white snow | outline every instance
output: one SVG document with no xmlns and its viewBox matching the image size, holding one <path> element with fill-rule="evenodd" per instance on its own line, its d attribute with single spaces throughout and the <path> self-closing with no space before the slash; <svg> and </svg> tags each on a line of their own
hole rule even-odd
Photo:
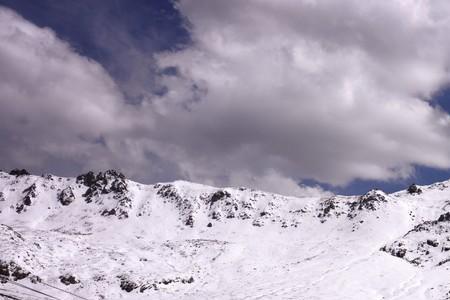
<svg viewBox="0 0 450 300">
<path fill-rule="evenodd" d="M 77 299 L 71 295 L 43 284 L 45 283 L 90 299 L 353 299 L 450 299 L 450 263 L 437 264 L 450 257 L 450 251 L 442 250 L 450 240 L 450 222 L 442 222 L 426 231 L 407 233 L 420 223 L 436 220 L 450 209 L 450 181 L 422 187 L 422 194 L 410 194 L 406 191 L 389 194 L 374 190 L 363 197 L 334 196 L 330 199 L 287 197 L 249 189 L 217 188 L 181 181 L 151 185 L 144 185 L 124 179 L 127 189 L 117 192 L 109 190 L 117 178 L 110 174 L 88 203 L 85 194 L 88 187 L 75 178 L 30 176 L 15 176 L 0 172 L 0 264 L 13 262 L 30 275 L 15 282 L 62 299 Z M 44 296 L 8 282 L 0 285 L 0 295 L 10 295 L 22 299 L 45 299 Z M 57 195 L 70 186 L 76 199 L 68 205 L 61 205 Z M 35 183 L 35 196 L 17 213 L 26 195 L 23 191 Z M 80 282 L 64 286 L 59 278 L 65 275 L 72 275 Z M 403 248 L 408 252 L 403 258 L 392 255 L 390 250 Z M 437 240 L 440 244 L 436 247 L 424 244 L 428 239 Z M 419 265 L 410 262 L 418 256 L 424 262 Z M 134 288 L 129 292 L 123 290 L 120 285 Z"/>
</svg>

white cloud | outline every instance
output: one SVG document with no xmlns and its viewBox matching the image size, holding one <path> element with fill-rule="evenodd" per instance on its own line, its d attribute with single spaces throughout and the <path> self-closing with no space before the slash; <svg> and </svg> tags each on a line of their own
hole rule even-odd
<svg viewBox="0 0 450 300">
<path fill-rule="evenodd" d="M 448 114 L 433 107 L 430 103 L 433 94 L 449 83 L 450 57 L 449 18 L 450 4 L 446 1 L 302 1 L 234 0 L 226 1 L 192 0 L 179 2 L 179 10 L 190 22 L 193 44 L 179 51 L 159 53 L 155 58 L 161 68 L 176 66 L 179 74 L 162 75 L 157 84 L 167 87 L 167 93 L 133 106 L 125 104 L 121 91 L 101 65 L 78 54 L 50 30 L 37 27 L 9 10 L 0 9 L 0 129 L 2 165 L 48 167 L 57 162 L 59 170 L 118 167 L 137 179 L 149 181 L 180 178 L 218 185 L 246 185 L 285 194 L 323 194 L 319 188 L 299 187 L 296 183 L 307 178 L 343 186 L 355 178 L 385 180 L 408 177 L 417 165 L 441 168 L 450 168 L 450 119 Z M 137 92 L 153 90 L 144 86 L 143 74 L 139 73 L 138 80 L 125 84 L 127 93 L 136 86 Z M 142 57 L 142 70 L 154 58 Z M 138 65 L 140 52 L 129 67 Z"/>
<path fill-rule="evenodd" d="M 144 103 L 141 107 L 127 104 L 119 87 L 100 64 L 79 54 L 66 42 L 59 39 L 51 29 L 40 28 L 8 9 L 0 7 L 0 164 L 2 168 L 26 167 L 34 171 L 53 172 L 64 175 L 75 175 L 79 172 L 94 169 L 119 168 L 133 178 L 146 181 L 179 177 L 176 162 L 162 160 L 153 146 L 152 133 L 158 127 L 153 118 L 153 109 Z M 130 84 L 124 88 L 129 92 Z M 144 59 L 143 66 L 149 60 Z"/>
<path fill-rule="evenodd" d="M 311 187 L 311 186 L 300 185 L 295 180 L 280 175 L 277 171 L 268 169 L 262 174 L 252 174 L 246 171 L 232 172 L 229 183 L 232 186 L 241 186 L 253 188 L 259 190 L 263 190 L 275 193 L 293 196 L 327 196 L 331 196 L 332 194 L 323 190 L 320 186 Z"/>
<path fill-rule="evenodd" d="M 430 97 L 449 82 L 450 40 L 447 33 L 450 28 L 450 21 L 441 12 L 449 9 L 450 3 L 442 1 L 287 1 L 181 1 L 178 8 L 190 21 L 195 45 L 183 51 L 162 54 L 157 58 L 161 66 L 177 66 L 182 76 L 163 79 L 170 91 L 160 102 L 166 118 L 175 129 L 167 138 L 184 150 L 178 160 L 183 162 L 183 169 L 194 179 L 212 178 L 245 170 L 254 175 L 273 169 L 282 177 L 294 179 L 310 178 L 334 184 L 345 184 L 356 178 L 386 180 L 410 176 L 415 164 L 443 168 L 450 168 L 449 115 L 430 106 Z M 207 91 L 198 101 L 192 101 L 192 82 Z M 181 135 L 188 137 L 174 140 Z"/>
<path fill-rule="evenodd" d="M 100 143 L 94 143 L 103 137 L 128 127 L 128 123 L 122 116 L 127 114 L 122 98 L 113 81 L 99 64 L 75 53 L 68 44 L 60 40 L 51 30 L 39 28 L 23 19 L 12 11 L 1 8 L 0 13 L 0 133 L 2 137 L 2 165 L 25 165 L 38 166 L 46 163 L 50 157 L 64 159 L 68 158 L 83 164 L 83 160 L 97 160 L 102 151 Z"/>
</svg>

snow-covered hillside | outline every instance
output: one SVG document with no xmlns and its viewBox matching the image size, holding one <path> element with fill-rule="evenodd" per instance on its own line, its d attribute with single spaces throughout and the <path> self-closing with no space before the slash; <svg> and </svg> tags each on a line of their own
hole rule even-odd
<svg viewBox="0 0 450 300">
<path fill-rule="evenodd" d="M 216 188 L 182 181 L 145 185 L 128 180 L 118 172 L 87 173 L 74 178 L 66 178 L 49 175 L 35 176 L 17 171 L 10 174 L 0 171 L 0 299 L 115 299 L 378 299 L 450 299 L 450 181 L 427 186 L 413 187 L 390 195 L 374 189 L 363 196 L 314 198 L 294 198 L 243 188 Z"/>
</svg>

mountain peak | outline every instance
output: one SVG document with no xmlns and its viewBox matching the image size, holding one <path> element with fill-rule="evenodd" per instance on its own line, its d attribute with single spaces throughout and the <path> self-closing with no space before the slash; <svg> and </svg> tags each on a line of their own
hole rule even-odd
<svg viewBox="0 0 450 300">
<path fill-rule="evenodd" d="M 244 188 L 219 188 L 182 181 L 144 185 L 129 180 L 120 172 L 112 170 L 102 172 L 88 172 L 72 178 L 51 175 L 35 176 L 22 172 L 0 173 L 0 241 L 2 253 L 0 257 L 0 276 L 50 292 L 43 283 L 99 299 L 124 297 L 139 299 L 158 295 L 164 298 L 210 298 L 220 294 L 225 295 L 232 289 L 244 297 L 257 295 L 258 287 L 253 288 L 255 282 L 265 282 L 262 291 L 267 294 L 281 284 L 289 295 L 297 295 L 295 282 L 310 289 L 302 289 L 302 295 L 308 298 L 321 292 L 327 300 L 342 292 L 334 285 L 316 285 L 325 275 L 330 283 L 346 278 L 366 288 L 375 284 L 378 290 L 385 290 L 385 299 L 395 298 L 388 290 L 392 282 L 375 280 L 386 275 L 399 286 L 406 284 L 406 275 L 398 276 L 398 268 L 419 274 L 437 274 L 446 270 L 450 256 L 449 232 L 450 190 L 448 182 L 410 188 L 391 194 L 375 189 L 359 196 L 343 196 L 295 198 Z M 424 283 L 429 295 L 440 292 L 445 296 L 447 285 L 444 279 Z M 368 277 L 357 276 L 362 263 Z M 357 293 L 353 296 L 347 293 L 345 299 L 360 299 L 362 294 Z M 416 299 L 421 299 L 420 294 L 406 294 Z M 230 278 L 217 285 L 223 276 Z"/>
</svg>

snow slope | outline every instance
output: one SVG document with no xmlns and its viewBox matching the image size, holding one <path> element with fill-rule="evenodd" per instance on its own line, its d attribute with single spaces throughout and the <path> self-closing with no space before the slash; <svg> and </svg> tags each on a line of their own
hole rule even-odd
<svg viewBox="0 0 450 300">
<path fill-rule="evenodd" d="M 118 172 L 110 170 L 99 174 L 87 173 L 72 179 L 54 176 L 10 175 L 0 171 L 0 299 L 110 299 L 430 299 L 450 299 L 450 181 L 389 194 L 374 189 L 363 196 L 315 198 L 293 198 L 242 188 L 216 188 L 182 181 L 145 185 L 128 180 Z"/>
</svg>

